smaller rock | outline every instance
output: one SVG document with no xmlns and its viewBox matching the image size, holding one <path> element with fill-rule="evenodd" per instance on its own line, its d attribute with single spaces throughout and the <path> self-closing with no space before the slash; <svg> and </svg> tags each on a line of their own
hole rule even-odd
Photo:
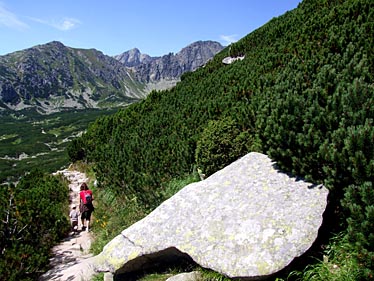
<svg viewBox="0 0 374 281">
<path fill-rule="evenodd" d="M 109 272 L 106 272 L 104 275 L 104 281 L 113 281 L 113 274 Z"/>
<path fill-rule="evenodd" d="M 244 56 L 240 56 L 238 57 L 225 57 L 222 61 L 222 63 L 227 64 L 231 64 L 236 61 L 238 60 L 242 60 L 246 57 Z"/>
</svg>

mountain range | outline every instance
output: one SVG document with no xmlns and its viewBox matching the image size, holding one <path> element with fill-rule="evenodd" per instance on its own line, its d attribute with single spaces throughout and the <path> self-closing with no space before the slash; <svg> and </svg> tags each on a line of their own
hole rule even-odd
<svg viewBox="0 0 374 281">
<path fill-rule="evenodd" d="M 77 108 L 103 108 L 123 106 L 144 98 L 150 91 L 170 88 L 176 84 L 182 74 L 188 71 L 192 71 L 203 65 L 217 53 L 223 49 L 222 45 L 217 42 L 209 41 L 200 41 L 192 43 L 176 54 L 170 53 L 160 57 L 152 57 L 146 54 L 142 54 L 137 48 L 128 51 L 114 57 L 108 56 L 95 49 L 80 49 L 68 47 L 57 41 L 56 41 L 8 54 L 0 57 L 0 111 L 13 110 L 21 110 L 27 108 L 34 108 L 40 113 L 44 114 Z"/>
<path fill-rule="evenodd" d="M 170 53 L 161 57 L 150 57 L 149 55 L 143 54 L 136 48 L 116 56 L 114 57 L 133 71 L 137 80 L 148 83 L 151 82 L 158 82 L 162 80 L 174 80 L 182 75 L 185 71 L 192 71 L 203 65 L 217 53 L 223 49 L 222 45 L 220 43 L 212 41 L 199 41 L 189 45 L 176 54 Z"/>
</svg>

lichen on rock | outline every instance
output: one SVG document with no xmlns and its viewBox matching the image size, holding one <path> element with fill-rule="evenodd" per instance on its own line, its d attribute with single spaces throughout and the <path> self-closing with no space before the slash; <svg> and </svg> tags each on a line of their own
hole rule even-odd
<svg viewBox="0 0 374 281">
<path fill-rule="evenodd" d="M 265 155 L 258 153 L 250 153 L 200 182 L 190 184 L 162 204 L 146 217 L 126 229 L 104 248 L 102 253 L 96 257 L 96 269 L 101 271 L 124 272 L 125 268 L 133 270 L 137 268 L 137 259 L 141 268 L 146 264 L 148 255 L 153 257 L 149 261 L 154 261 L 159 253 L 178 256 L 179 252 L 186 255 L 204 268 L 208 268 L 230 277 L 257 277 L 271 275 L 283 269 L 294 259 L 307 251 L 316 239 L 322 222 L 322 217 L 327 205 L 328 190 L 323 185 L 316 185 L 290 176 L 278 170 L 274 162 Z M 131 262 L 131 268 L 125 265 Z M 175 251 L 165 251 L 168 249 L 175 249 Z"/>
</svg>

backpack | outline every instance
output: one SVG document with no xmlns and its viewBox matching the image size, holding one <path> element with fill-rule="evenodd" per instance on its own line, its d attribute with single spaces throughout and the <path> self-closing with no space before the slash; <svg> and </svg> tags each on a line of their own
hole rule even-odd
<svg viewBox="0 0 374 281">
<path fill-rule="evenodd" d="M 90 193 L 86 191 L 84 193 L 84 202 L 82 203 L 87 204 L 91 204 L 92 202 L 92 197 Z"/>
</svg>

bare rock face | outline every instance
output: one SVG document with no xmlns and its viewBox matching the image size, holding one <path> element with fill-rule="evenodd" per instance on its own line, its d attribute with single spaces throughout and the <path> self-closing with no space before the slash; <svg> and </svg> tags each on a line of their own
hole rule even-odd
<svg viewBox="0 0 374 281">
<path fill-rule="evenodd" d="M 115 274 L 120 274 L 144 268 L 153 263 L 183 257 L 188 257 L 198 264 L 230 277 L 253 278 L 261 279 L 281 270 L 308 250 L 316 239 L 322 222 L 322 216 L 326 208 L 328 191 L 325 187 L 306 182 L 289 176 L 276 169 L 275 164 L 265 155 L 257 153 L 250 153 L 201 182 L 193 183 L 187 186 L 171 198 L 162 204 L 146 217 L 128 228 L 106 245 L 101 254 L 95 257 L 93 261 L 96 271 L 109 271 Z"/>
<path fill-rule="evenodd" d="M 145 54 L 141 54 L 141 53 L 138 48 L 135 48 L 113 57 L 128 67 L 133 67 L 138 65 L 144 63 L 151 61 L 152 59 L 149 55 Z"/>
<path fill-rule="evenodd" d="M 175 54 L 171 53 L 160 57 L 151 57 L 145 54 L 141 54 L 139 50 L 135 48 L 114 57 L 126 66 L 130 68 L 138 80 L 142 82 L 151 83 L 162 81 L 178 80 L 182 74 L 189 71 L 193 71 L 207 63 L 216 54 L 224 48 L 220 43 L 213 41 L 197 41 L 185 47 L 179 52 Z"/>
</svg>

